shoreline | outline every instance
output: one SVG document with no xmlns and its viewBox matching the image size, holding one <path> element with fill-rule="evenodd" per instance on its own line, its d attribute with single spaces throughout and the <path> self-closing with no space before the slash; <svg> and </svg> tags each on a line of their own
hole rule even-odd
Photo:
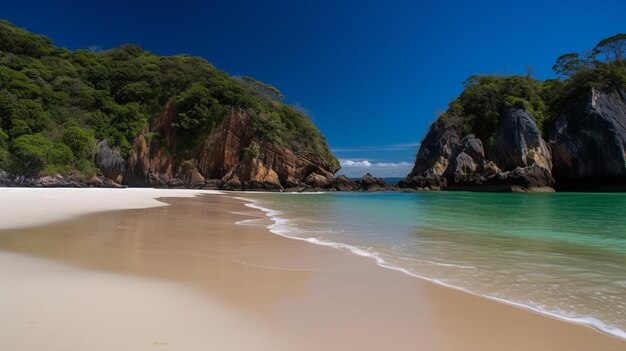
<svg viewBox="0 0 626 351">
<path fill-rule="evenodd" d="M 329 241 L 321 241 L 317 239 L 293 236 L 276 230 L 282 220 L 290 221 L 288 219 L 280 217 L 281 211 L 261 206 L 262 201 L 254 199 L 239 197 L 234 197 L 248 202 L 246 206 L 260 210 L 274 222 L 266 227 L 272 233 L 288 239 L 303 241 L 307 243 L 349 252 L 351 254 L 373 260 L 379 267 L 402 273 L 410 277 L 424 281 L 435 285 L 469 294 L 479 298 L 484 298 L 494 302 L 504 304 L 538 314 L 538 315 L 555 319 L 563 322 L 570 323 L 590 328 L 605 335 L 626 341 L 626 331 L 615 327 L 607 326 L 604 322 L 592 317 L 572 317 L 561 315 L 556 313 L 502 298 L 478 293 L 465 288 L 443 282 L 437 279 L 432 278 L 414 273 L 404 268 L 392 265 L 387 262 L 382 258 L 369 252 L 367 252 L 355 246 L 339 242 Z M 251 195 L 255 195 L 251 191 Z"/>
<path fill-rule="evenodd" d="M 11 247 L 19 252 L 70 263 L 88 272 L 117 272 L 133 278 L 139 277 L 158 278 L 192 287 L 246 313 L 301 349 L 360 347 L 371 349 L 385 345 L 397 345 L 399 349 L 411 349 L 417 345 L 431 345 L 426 349 L 441 350 L 463 349 L 467 350 L 528 349 L 537 346 L 560 349 L 582 350 L 591 346 L 624 345 L 624 340 L 602 333 L 585 325 L 560 320 L 480 296 L 435 284 L 379 265 L 372 260 L 328 247 L 306 244 L 269 232 L 270 222 L 265 212 L 253 211 L 240 200 L 230 194 L 215 194 L 189 198 L 158 198 L 162 202 L 172 205 L 141 210 L 120 210 L 86 215 L 42 228 L 17 230 L 37 242 L 13 234 L 13 242 L 0 235 L 0 249 Z M 39 242 L 46 228 L 59 234 L 65 243 L 73 243 L 80 249 L 103 255 L 94 260 L 87 253 L 46 251 Z M 225 232 L 216 232 L 209 237 L 199 231 L 187 240 L 170 237 L 167 226 L 184 225 L 185 230 L 191 230 L 200 224 L 221 226 Z M 97 223 L 96 228 L 111 232 L 95 249 L 76 229 Z M 137 226 L 136 237 L 129 238 L 114 224 L 112 220 L 131 223 Z M 384 345 L 368 339 L 376 336 L 362 333 L 375 326 L 385 326 Z M 311 347 L 322 336 L 333 335 L 324 346 Z M 185 269 L 171 267 L 171 259 L 176 259 Z M 198 218 L 207 208 L 214 217 Z M 74 230 L 75 234 L 61 234 L 69 229 Z M 46 238 L 51 243 L 56 243 L 58 238 Z M 348 335 L 335 335 L 339 329 Z M 153 230 L 164 230 L 157 236 Z M 201 222 L 185 223 L 193 219 Z"/>
<path fill-rule="evenodd" d="M 169 205 L 158 198 L 176 197 L 183 198 L 194 197 L 201 194 L 222 194 L 222 192 L 213 190 L 138 188 L 42 188 L 20 187 L 0 188 L 0 230 L 11 229 L 18 229 L 49 224 L 82 216 L 100 212 L 123 210 L 142 209 Z M 58 201 L 63 201 L 63 206 L 57 206 Z"/>
</svg>

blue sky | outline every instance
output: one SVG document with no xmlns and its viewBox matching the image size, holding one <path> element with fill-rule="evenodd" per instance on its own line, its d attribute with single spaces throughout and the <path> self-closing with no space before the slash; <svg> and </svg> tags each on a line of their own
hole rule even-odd
<svg viewBox="0 0 626 351">
<path fill-rule="evenodd" d="M 152 52 L 165 55 L 183 53 L 201 56 L 232 75 L 248 75 L 278 87 L 284 93 L 287 102 L 300 106 L 308 112 L 344 165 L 341 172 L 353 176 L 369 171 L 378 176 L 405 176 L 412 164 L 419 143 L 433 120 L 462 89 L 462 82 L 471 74 L 526 74 L 530 70 L 535 77 L 543 79 L 552 77 L 551 67 L 558 56 L 564 53 L 590 49 L 600 40 L 613 34 L 626 32 L 626 1 L 426 1 L 180 1 L 140 1 L 43 1 L 39 2 L 13 1 L 3 4 L 0 17 L 32 31 L 48 35 L 57 45 L 73 49 L 95 45 L 105 49 L 125 43 L 135 43 Z"/>
</svg>

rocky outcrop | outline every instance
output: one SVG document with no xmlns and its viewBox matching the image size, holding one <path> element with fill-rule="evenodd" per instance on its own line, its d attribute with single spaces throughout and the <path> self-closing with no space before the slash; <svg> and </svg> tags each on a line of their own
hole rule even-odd
<svg viewBox="0 0 626 351">
<path fill-rule="evenodd" d="M 386 190 L 387 186 L 384 180 L 380 178 L 374 177 L 369 173 L 366 173 L 361 179 L 355 182 L 355 187 L 363 191 L 379 191 Z"/>
<path fill-rule="evenodd" d="M 175 104 L 170 101 L 165 106 L 157 119 L 154 127 L 150 130 L 146 127 L 142 133 L 134 139 L 131 152 L 130 152 L 123 177 L 123 183 L 127 185 L 136 186 L 167 187 L 178 184 L 180 180 L 175 180 L 175 173 L 180 167 L 181 171 L 184 160 L 176 160 L 173 156 L 176 152 L 177 145 L 175 135 L 170 124 L 176 119 L 176 111 Z M 161 135 L 162 137 L 156 140 L 147 136 Z"/>
<path fill-rule="evenodd" d="M 344 175 L 341 175 L 333 179 L 332 184 L 334 189 L 338 191 L 352 191 L 356 190 L 356 186 L 354 181 Z"/>
<path fill-rule="evenodd" d="M 106 140 L 98 142 L 98 152 L 96 155 L 96 165 L 104 176 L 110 179 L 115 181 L 122 175 L 124 168 L 125 161 L 118 151 L 115 151 L 110 148 Z"/>
<path fill-rule="evenodd" d="M 495 138 L 495 144 L 493 148 L 493 161 L 502 169 L 514 169 L 518 167 L 524 168 L 535 165 L 548 170 L 552 170 L 552 160 L 550 151 L 542 137 L 533 117 L 528 111 L 513 109 L 505 111 L 500 121 L 500 126 Z"/>
<path fill-rule="evenodd" d="M 324 176 L 314 172 L 309 175 L 305 180 L 305 184 L 311 187 L 321 189 L 327 189 L 332 187 L 332 179 L 330 179 L 326 176 Z"/>
<path fill-rule="evenodd" d="M 332 177 L 339 167 L 333 163 L 329 164 L 316 154 L 296 153 L 279 142 L 266 140 L 261 137 L 252 122 L 252 111 L 232 110 L 195 149 L 182 154 L 177 153 L 178 145 L 172 125 L 176 118 L 176 105 L 168 101 L 152 129 L 145 129 L 143 133 L 135 138 L 124 173 L 123 184 L 135 186 L 172 187 L 181 186 L 192 188 L 220 188 L 232 190 L 269 190 L 280 191 L 286 189 L 302 190 L 308 188 L 328 189 L 332 187 Z M 159 135 L 158 140 L 148 138 L 149 135 Z"/>
<path fill-rule="evenodd" d="M 611 190 L 615 189 L 626 190 L 626 90 L 613 88 L 605 91 L 592 89 L 584 100 L 575 105 L 556 120 L 551 138 L 554 163 L 553 173 L 560 188 L 571 190 Z"/>
<path fill-rule="evenodd" d="M 65 176 L 60 175 L 37 177 L 15 176 L 11 175 L 6 172 L 0 172 L 0 186 L 5 187 L 26 187 L 49 188 L 61 187 L 84 188 L 119 188 L 123 186 L 106 177 L 100 177 L 96 176 L 88 178 L 87 177 Z"/>
<path fill-rule="evenodd" d="M 222 179 L 225 188 L 229 190 L 257 190 L 261 189 L 266 190 L 281 190 L 283 189 L 277 174 L 273 169 L 266 167 L 260 159 L 254 158 L 237 163 Z"/>
<path fill-rule="evenodd" d="M 409 176 L 419 176 L 435 178 L 443 176 L 455 151 L 458 147 L 460 140 L 457 131 L 457 121 L 452 120 L 445 118 L 440 118 L 431 125 L 427 134 L 420 146 L 416 159 L 415 164 Z"/>
<path fill-rule="evenodd" d="M 351 191 L 372 192 L 390 190 L 395 190 L 397 186 L 388 184 L 381 178 L 374 177 L 370 173 L 366 173 L 364 176 L 357 180 L 353 180 L 344 175 L 341 175 L 333 179 L 332 185 L 332 189 L 338 191 Z"/>
<path fill-rule="evenodd" d="M 531 114 L 524 110 L 511 109 L 504 112 L 500 119 L 500 124 L 492 145 L 485 150 L 483 142 L 471 133 L 460 138 L 462 124 L 460 120 L 448 116 L 438 119 L 430 128 L 419 149 L 414 168 L 405 181 L 398 185 L 402 188 L 412 188 L 420 190 L 440 190 L 444 189 L 459 190 L 518 191 L 549 191 L 554 182 L 551 175 L 552 163 L 550 151 L 541 135 Z"/>
</svg>

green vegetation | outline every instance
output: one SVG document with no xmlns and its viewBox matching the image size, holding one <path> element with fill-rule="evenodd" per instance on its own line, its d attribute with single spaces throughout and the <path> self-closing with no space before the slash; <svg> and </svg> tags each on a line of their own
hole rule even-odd
<svg viewBox="0 0 626 351">
<path fill-rule="evenodd" d="M 82 50 L 72 51 L 54 46 L 50 39 L 18 28 L 6 21 L 0 20 L 0 170 L 8 170 L 17 174 L 37 175 L 74 172 L 85 175 L 94 175 L 93 157 L 97 140 L 106 139 L 112 147 L 119 147 L 125 157 L 130 151 L 133 139 L 153 123 L 166 103 L 171 100 L 176 103 L 177 119 L 171 124 L 179 142 L 177 151 L 182 159 L 191 159 L 190 155 L 201 140 L 208 135 L 233 108 L 248 111 L 258 132 L 259 141 L 270 141 L 279 143 L 298 153 L 317 154 L 330 165 L 337 162 L 330 152 L 322 135 L 305 114 L 282 102 L 283 96 L 276 88 L 249 78 L 230 77 L 202 58 L 186 56 L 158 56 L 129 44 L 101 52 Z M 160 141 L 161 135 L 148 135 Z"/>
<path fill-rule="evenodd" d="M 488 141 L 498 127 L 500 115 L 505 108 L 517 108 L 529 110 L 536 119 L 537 123 L 541 124 L 546 113 L 546 106 L 541 96 L 543 89 L 542 83 L 529 77 L 521 76 L 504 77 L 484 76 L 473 76 L 465 82 L 465 89 L 458 99 L 453 101 L 448 112 L 462 117 L 463 123 L 463 133 L 475 133 L 481 140 Z"/>
<path fill-rule="evenodd" d="M 581 100 L 588 94 L 591 88 L 606 89 L 613 87 L 626 87 L 626 70 L 624 55 L 626 48 L 626 34 L 619 34 L 601 41 L 587 54 L 570 53 L 560 56 L 553 67 L 556 74 L 563 79 L 552 79 L 540 81 L 528 76 L 472 76 L 465 83 L 465 88 L 459 97 L 451 102 L 448 109 L 442 117 L 455 123 L 462 134 L 474 133 L 489 147 L 498 128 L 500 115 L 508 108 L 515 108 L 527 110 L 532 114 L 540 130 L 547 135 L 552 127 L 554 119 Z"/>
<path fill-rule="evenodd" d="M 242 156 L 241 154 L 242 159 L 248 161 L 258 156 L 260 151 L 258 145 L 255 144 L 250 147 L 246 148 L 241 149 Z"/>
</svg>

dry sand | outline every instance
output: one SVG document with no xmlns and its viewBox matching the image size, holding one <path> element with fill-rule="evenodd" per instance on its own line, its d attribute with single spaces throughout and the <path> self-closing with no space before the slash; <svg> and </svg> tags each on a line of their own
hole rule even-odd
<svg viewBox="0 0 626 351">
<path fill-rule="evenodd" d="M 626 350 L 626 341 L 608 336 L 584 326 L 568 323 L 437 285 L 377 266 L 373 260 L 339 250 L 288 239 L 269 233 L 265 227 L 269 222 L 263 213 L 243 206 L 243 202 L 229 195 L 212 194 L 195 198 L 164 198 L 171 206 L 97 213 L 41 227 L 0 231 L 0 293 L 0 350 L 142 350 L 147 349 L 182 350 L 595 350 Z M 244 219 L 259 219 L 243 225 L 233 224 Z"/>
<path fill-rule="evenodd" d="M 74 188 L 0 188 L 0 229 L 21 228 L 35 226 L 92 213 L 114 210 L 150 208 L 167 205 L 155 199 L 162 197 L 193 197 L 199 194 L 218 194 L 221 192 L 208 190 L 192 190 L 182 189 L 178 190 L 143 188 L 127 188 L 121 189 L 99 188 L 88 189 Z"/>
</svg>

